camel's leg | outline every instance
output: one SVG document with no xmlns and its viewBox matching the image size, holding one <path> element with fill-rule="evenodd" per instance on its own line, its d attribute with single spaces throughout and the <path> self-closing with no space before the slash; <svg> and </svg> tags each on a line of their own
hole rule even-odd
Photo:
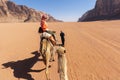
<svg viewBox="0 0 120 80">
<path fill-rule="evenodd" d="M 46 42 L 45 44 L 40 46 L 40 51 L 42 56 L 44 60 L 44 64 L 46 65 L 46 56 L 45 58 L 46 54 L 45 55 L 46 51 Z"/>
<path fill-rule="evenodd" d="M 49 51 L 46 51 L 46 73 L 45 71 L 47 80 L 50 80 L 49 71 L 48 72 L 49 64 L 50 56 L 51 56 Z"/>
<path fill-rule="evenodd" d="M 54 55 L 55 57 L 55 47 L 52 47 L 51 51 L 51 55 L 50 62 L 55 60 Z"/>
</svg>

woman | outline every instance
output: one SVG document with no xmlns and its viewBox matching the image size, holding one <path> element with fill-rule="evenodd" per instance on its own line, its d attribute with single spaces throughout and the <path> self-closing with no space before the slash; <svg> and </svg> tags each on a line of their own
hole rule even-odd
<svg viewBox="0 0 120 80">
<path fill-rule="evenodd" d="M 41 27 L 43 32 L 42 35 L 43 36 L 47 38 L 49 38 L 49 40 L 53 43 L 51 44 L 56 45 L 56 42 L 52 35 L 53 34 L 48 33 L 51 32 L 48 28 L 48 26 L 46 22 L 47 18 L 46 14 L 45 16 L 44 14 L 41 19 Z"/>
</svg>

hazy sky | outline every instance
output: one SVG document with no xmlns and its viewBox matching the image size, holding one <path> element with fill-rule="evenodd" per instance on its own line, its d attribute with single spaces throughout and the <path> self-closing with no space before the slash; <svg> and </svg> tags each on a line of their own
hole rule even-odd
<svg viewBox="0 0 120 80">
<path fill-rule="evenodd" d="M 51 15 L 57 19 L 69 22 L 70 20 L 70 22 L 73 21 L 77 21 L 78 19 L 79 18 L 87 11 L 93 8 L 94 8 L 96 0 L 10 0 L 13 1 L 17 4 L 24 5 L 25 5 L 31 8 L 33 8 L 37 10 L 45 12 Z"/>
</svg>

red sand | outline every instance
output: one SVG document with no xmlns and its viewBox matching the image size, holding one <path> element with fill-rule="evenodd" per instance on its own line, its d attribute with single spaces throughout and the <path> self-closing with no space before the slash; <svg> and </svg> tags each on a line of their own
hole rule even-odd
<svg viewBox="0 0 120 80">
<path fill-rule="evenodd" d="M 62 29 L 63 31 L 64 33 L 65 31 L 65 39 L 66 39 L 65 43 L 65 47 L 67 51 L 66 56 L 67 56 L 68 64 L 68 76 L 69 80 L 120 80 L 120 21 L 115 21 L 100 21 L 96 22 L 76 23 L 61 23 L 50 23 L 48 24 L 50 29 L 57 31 L 57 35 L 58 43 L 61 43 L 59 34 Z M 26 63 L 27 66 L 27 60 L 28 60 L 34 56 L 34 55 L 30 53 L 36 51 L 39 49 L 39 34 L 37 33 L 39 25 L 39 23 L 0 23 L 0 80 L 18 80 L 18 77 L 20 77 L 20 80 L 25 80 L 29 79 L 21 78 L 22 77 L 31 77 L 35 80 L 46 80 L 45 74 L 45 70 L 44 70 L 40 72 L 32 72 L 24 73 L 24 75 L 21 75 L 22 70 L 24 70 L 23 67 Z M 57 71 L 57 60 L 56 61 L 51 63 L 51 67 L 50 69 L 49 67 L 51 80 L 59 80 L 59 77 Z M 45 66 L 42 61 L 38 61 L 34 63 L 34 66 L 31 66 L 33 70 L 37 70 L 38 71 L 45 68 Z M 1 64 L 6 64 L 10 66 L 11 67 L 6 68 Z M 14 61 L 14 64 L 10 64 L 11 61 Z M 56 59 L 57 59 L 57 55 L 56 54 Z M 42 59 L 41 56 L 40 59 Z"/>
</svg>

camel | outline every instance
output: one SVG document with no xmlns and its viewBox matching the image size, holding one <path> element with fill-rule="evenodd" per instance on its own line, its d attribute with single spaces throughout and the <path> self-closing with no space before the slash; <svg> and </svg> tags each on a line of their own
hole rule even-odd
<svg viewBox="0 0 120 80">
<path fill-rule="evenodd" d="M 66 51 L 64 47 L 60 46 L 57 50 L 56 52 L 58 53 L 58 71 L 60 78 L 60 80 L 68 80 L 67 71 L 67 63 L 66 54 L 65 56 Z"/>
<path fill-rule="evenodd" d="M 40 51 L 43 58 L 45 62 L 46 67 L 46 71 L 45 72 L 47 80 L 50 80 L 48 68 L 50 67 L 49 64 L 50 61 L 54 60 L 53 51 L 54 47 L 50 41 L 50 40 L 46 38 L 42 38 L 41 40 L 40 47 Z"/>
<path fill-rule="evenodd" d="M 49 80 L 50 80 L 49 72 L 48 68 L 51 67 L 49 65 L 50 61 L 53 61 L 54 59 L 54 52 L 53 54 L 54 47 L 49 39 L 43 37 L 41 40 L 40 45 L 40 52 L 45 62 L 46 68 L 45 75 L 46 73 L 46 79 Z M 60 80 L 68 80 L 67 75 L 66 59 L 65 54 L 65 50 L 66 52 L 65 48 L 60 46 L 61 47 L 57 47 L 59 48 L 55 51 L 58 53 L 58 71 L 60 75 Z"/>
</svg>

